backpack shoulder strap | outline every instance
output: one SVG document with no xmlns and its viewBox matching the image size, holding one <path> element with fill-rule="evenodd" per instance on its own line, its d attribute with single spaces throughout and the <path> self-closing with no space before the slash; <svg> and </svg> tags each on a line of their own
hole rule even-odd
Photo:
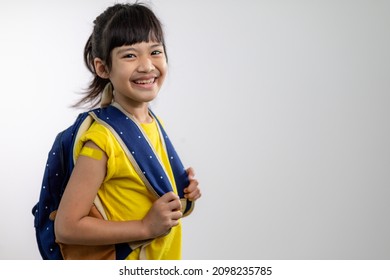
<svg viewBox="0 0 390 280">
<path fill-rule="evenodd" d="M 179 197 L 181 198 L 183 214 L 185 216 L 189 215 L 192 211 L 194 207 L 194 202 L 187 199 L 183 196 L 185 195 L 184 190 L 189 184 L 188 175 L 183 164 L 182 163 L 180 158 L 177 153 L 164 128 L 160 121 L 154 113 L 150 109 L 149 111 L 157 122 L 160 132 L 161 138 L 164 144 L 169 160 L 174 176 L 177 189 Z"/>
<path fill-rule="evenodd" d="M 90 113 L 94 120 L 108 128 L 116 138 L 140 177 L 146 186 L 157 198 L 173 190 L 168 174 L 155 152 L 153 147 L 149 142 L 140 125 L 134 117 L 129 114 L 115 102 L 114 105 L 93 110 Z M 186 171 L 165 131 L 157 117 L 151 112 L 158 124 L 161 139 L 162 139 L 172 168 L 178 193 L 182 202 L 182 209 L 185 216 L 191 213 L 194 207 L 194 203 L 184 198 L 184 188 L 188 187 L 189 181 Z"/>
</svg>

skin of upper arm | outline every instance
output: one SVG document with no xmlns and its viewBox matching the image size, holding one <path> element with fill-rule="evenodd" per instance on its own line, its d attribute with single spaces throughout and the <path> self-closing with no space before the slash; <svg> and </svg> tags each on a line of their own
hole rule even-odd
<svg viewBox="0 0 390 280">
<path fill-rule="evenodd" d="M 61 232 L 66 228 L 70 227 L 79 221 L 84 217 L 88 215 L 94 200 L 101 185 L 106 175 L 107 156 L 96 144 L 91 141 L 87 141 L 84 146 L 102 151 L 103 156 L 99 159 L 98 159 L 87 156 L 80 155 L 77 160 L 70 178 L 60 203 L 56 218 L 56 230 L 61 236 Z"/>
</svg>

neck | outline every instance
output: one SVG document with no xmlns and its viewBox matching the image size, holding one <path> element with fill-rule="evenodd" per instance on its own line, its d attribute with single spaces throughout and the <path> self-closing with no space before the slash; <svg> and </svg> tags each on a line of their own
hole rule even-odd
<svg viewBox="0 0 390 280">
<path fill-rule="evenodd" d="M 139 105 L 137 106 L 131 106 L 133 105 L 127 103 L 123 104 L 123 102 L 120 102 L 114 101 L 118 104 L 129 114 L 134 118 L 140 123 L 151 123 L 153 120 L 149 113 L 148 103 L 137 104 Z"/>
</svg>

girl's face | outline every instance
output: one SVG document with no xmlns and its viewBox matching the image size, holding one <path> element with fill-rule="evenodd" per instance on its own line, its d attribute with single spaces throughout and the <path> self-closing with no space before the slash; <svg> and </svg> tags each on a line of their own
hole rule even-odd
<svg viewBox="0 0 390 280">
<path fill-rule="evenodd" d="M 163 83 L 167 73 L 167 64 L 163 45 L 157 42 L 142 42 L 132 45 L 128 45 L 114 48 L 111 53 L 112 65 L 111 69 L 108 74 L 115 91 L 115 100 L 119 103 L 123 102 L 133 106 L 141 106 L 155 99 Z"/>
</svg>

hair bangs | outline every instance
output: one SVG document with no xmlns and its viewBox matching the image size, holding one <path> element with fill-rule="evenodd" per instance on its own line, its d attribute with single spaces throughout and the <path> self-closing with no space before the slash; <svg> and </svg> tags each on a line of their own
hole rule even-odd
<svg viewBox="0 0 390 280">
<path fill-rule="evenodd" d="M 108 55 L 114 48 L 126 45 L 132 45 L 137 43 L 153 41 L 161 43 L 165 46 L 163 31 L 159 20 L 152 14 L 147 14 L 132 10 L 123 10 L 112 18 L 105 31 L 107 36 L 102 36 L 107 39 Z"/>
</svg>

